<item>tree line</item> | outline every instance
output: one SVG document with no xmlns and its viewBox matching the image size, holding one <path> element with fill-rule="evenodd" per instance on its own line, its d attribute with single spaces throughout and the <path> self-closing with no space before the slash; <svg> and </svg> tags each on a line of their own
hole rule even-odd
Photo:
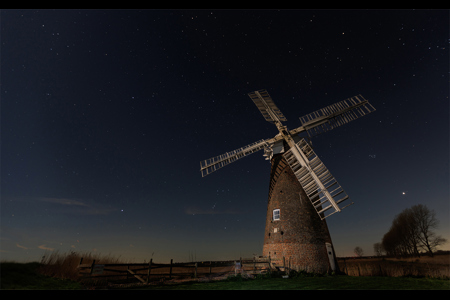
<svg viewBox="0 0 450 300">
<path fill-rule="evenodd" d="M 384 234 L 381 243 L 376 243 L 373 245 L 375 254 L 380 256 L 384 253 L 389 256 L 419 256 L 424 252 L 432 257 L 438 246 L 446 243 L 447 240 L 435 234 L 433 230 L 438 227 L 439 222 L 434 211 L 429 209 L 425 205 L 419 204 L 403 210 L 400 214 L 396 215 L 388 232 Z"/>
</svg>

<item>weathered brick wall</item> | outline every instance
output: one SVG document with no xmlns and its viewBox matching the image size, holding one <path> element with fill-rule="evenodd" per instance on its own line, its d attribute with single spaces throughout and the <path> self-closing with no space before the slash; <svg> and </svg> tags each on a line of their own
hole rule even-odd
<svg viewBox="0 0 450 300">
<path fill-rule="evenodd" d="M 271 261 L 278 265 L 283 265 L 283 256 L 285 259 L 285 265 L 290 267 L 295 270 L 299 271 L 303 270 L 308 272 L 323 273 L 327 272 L 329 268 L 328 258 L 326 254 L 325 245 L 304 244 L 296 243 L 280 243 L 276 244 L 265 244 L 263 248 L 263 252 L 270 253 Z"/>
<path fill-rule="evenodd" d="M 329 267 L 329 261 L 325 244 L 327 242 L 332 244 L 331 240 L 325 220 L 321 220 L 291 169 L 281 154 L 273 156 L 272 161 L 271 177 L 269 191 L 269 196 L 266 220 L 265 236 L 263 250 L 263 256 L 270 256 L 276 264 L 281 264 L 283 257 L 290 260 L 292 268 L 300 270 L 307 270 L 313 272 L 326 272 Z M 274 209 L 280 209 L 280 220 L 272 220 Z"/>
</svg>

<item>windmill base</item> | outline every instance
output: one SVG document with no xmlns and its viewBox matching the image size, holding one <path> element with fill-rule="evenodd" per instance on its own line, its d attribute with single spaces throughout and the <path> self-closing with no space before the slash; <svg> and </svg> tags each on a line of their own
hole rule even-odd
<svg viewBox="0 0 450 300">
<path fill-rule="evenodd" d="M 326 221 L 320 218 L 300 184 L 281 153 L 273 156 L 270 180 L 269 194 L 263 250 L 263 256 L 269 257 L 276 266 L 285 266 L 298 271 L 304 271 L 318 273 L 325 273 L 331 270 L 339 271 Z"/>
<path fill-rule="evenodd" d="M 300 271 L 304 271 L 312 273 L 319 273 L 321 274 L 326 273 L 330 270 L 330 266 L 325 245 L 319 245 L 288 243 L 279 243 L 277 244 L 266 244 L 263 248 L 263 256 L 269 257 L 272 263 L 277 266 L 284 266 L 288 267 L 292 270 Z"/>
</svg>

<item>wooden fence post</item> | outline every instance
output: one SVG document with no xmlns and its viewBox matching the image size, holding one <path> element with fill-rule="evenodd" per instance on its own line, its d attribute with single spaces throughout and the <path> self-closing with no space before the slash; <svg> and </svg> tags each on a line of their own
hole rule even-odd
<svg viewBox="0 0 450 300">
<path fill-rule="evenodd" d="M 240 273 L 243 274 L 243 270 L 244 270 L 242 261 L 242 257 L 240 257 Z"/>
<path fill-rule="evenodd" d="M 173 259 L 171 259 L 170 264 L 170 265 L 169 279 L 171 279 L 172 273 L 172 267 Z"/>
<path fill-rule="evenodd" d="M 195 264 L 194 277 L 195 278 L 197 278 L 197 261 Z"/>
<path fill-rule="evenodd" d="M 152 263 L 152 258 L 149 263 L 147 277 L 147 283 L 148 285 L 149 281 L 151 271 Z"/>
<path fill-rule="evenodd" d="M 95 261 L 95 258 L 92 263 L 91 268 L 90 274 L 91 276 L 94 269 Z"/>
<path fill-rule="evenodd" d="M 210 260 L 209 274 L 209 276 L 211 276 L 212 270 L 212 263 Z"/>
</svg>

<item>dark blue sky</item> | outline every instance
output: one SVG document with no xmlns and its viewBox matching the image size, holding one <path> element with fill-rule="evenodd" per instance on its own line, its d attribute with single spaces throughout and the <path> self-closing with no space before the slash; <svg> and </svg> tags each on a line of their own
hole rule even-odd
<svg viewBox="0 0 450 300">
<path fill-rule="evenodd" d="M 381 241 L 396 214 L 415 204 L 423 204 L 436 212 L 441 225 L 436 232 L 449 240 L 449 33 L 448 10 L 63 10 L 1 10 L 1 259 L 36 260 L 47 251 L 76 251 L 109 254 L 132 260 L 187 261 L 192 253 L 200 260 L 232 259 L 262 254 L 270 165 L 259 152 L 236 162 L 205 178 L 200 175 L 200 161 L 276 135 L 276 127 L 265 121 L 247 93 L 265 88 L 288 120 L 285 124 L 291 129 L 301 125 L 298 117 L 361 93 L 376 108 L 376 112 L 314 138 L 313 145 L 316 152 L 355 204 L 327 219 L 337 256 L 351 255 L 356 245 L 372 255 L 374 243 Z"/>
</svg>

